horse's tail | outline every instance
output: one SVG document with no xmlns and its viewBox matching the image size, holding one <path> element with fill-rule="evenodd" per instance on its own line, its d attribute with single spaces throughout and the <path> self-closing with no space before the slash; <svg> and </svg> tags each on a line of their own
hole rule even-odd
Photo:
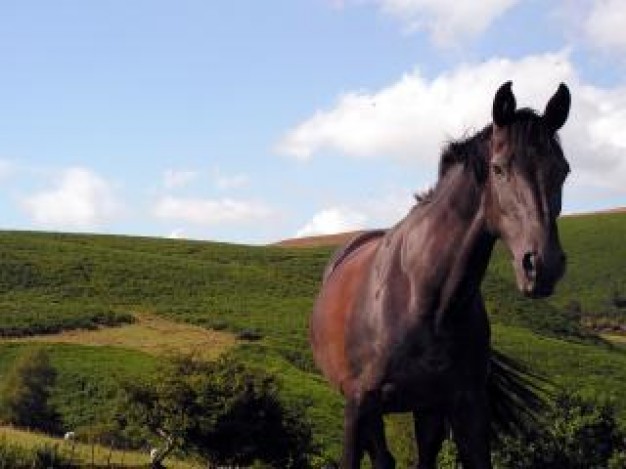
<svg viewBox="0 0 626 469">
<path fill-rule="evenodd" d="M 488 396 L 491 409 L 491 428 L 492 438 L 496 441 L 507 435 L 526 434 L 538 423 L 538 416 L 547 409 L 552 386 L 546 378 L 530 370 L 527 366 L 497 350 L 492 349 L 491 353 L 490 372 L 488 383 Z"/>
</svg>

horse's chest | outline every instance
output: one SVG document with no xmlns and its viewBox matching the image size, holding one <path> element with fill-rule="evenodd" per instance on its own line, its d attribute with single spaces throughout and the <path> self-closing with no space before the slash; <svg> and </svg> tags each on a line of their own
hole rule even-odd
<svg viewBox="0 0 626 469">
<path fill-rule="evenodd" d="M 405 411 L 414 409 L 415 405 L 434 405 L 449 400 L 454 393 L 461 389 L 465 388 L 468 382 L 472 382 L 472 377 L 482 365 L 464 358 L 464 352 L 452 343 L 444 340 L 439 342 L 435 340 L 427 346 L 419 345 L 399 349 L 387 362 L 385 377 L 380 384 L 385 408 L 389 411 Z"/>
<path fill-rule="evenodd" d="M 455 357 L 459 357 L 459 352 L 451 341 L 439 339 L 431 336 L 427 336 L 399 344 L 391 349 L 391 353 L 387 361 L 386 372 L 387 379 L 397 381 L 417 381 L 443 378 L 454 371 Z"/>
</svg>

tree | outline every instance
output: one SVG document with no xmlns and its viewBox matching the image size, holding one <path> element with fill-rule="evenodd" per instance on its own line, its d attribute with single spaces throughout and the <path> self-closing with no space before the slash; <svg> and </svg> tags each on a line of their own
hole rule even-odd
<svg viewBox="0 0 626 469">
<path fill-rule="evenodd" d="M 315 452 L 310 427 L 301 409 L 293 403 L 286 405 L 280 394 L 277 381 L 265 372 L 246 366 L 229 355 L 214 362 L 204 362 L 191 357 L 175 357 L 161 367 L 153 381 L 126 383 L 123 387 L 125 398 L 122 404 L 127 421 L 146 426 L 154 434 L 165 440 L 165 447 L 159 454 L 165 455 L 175 447 L 194 452 L 204 457 L 212 464 L 247 466 L 257 461 L 283 468 L 307 467 L 308 459 Z"/>
<path fill-rule="evenodd" d="M 47 352 L 42 348 L 30 348 L 23 352 L 16 360 L 3 379 L 0 385 L 0 420 L 18 426 L 53 432 L 58 429 L 58 415 L 51 404 L 50 399 L 51 390 L 56 380 L 56 371 L 50 362 Z"/>
</svg>

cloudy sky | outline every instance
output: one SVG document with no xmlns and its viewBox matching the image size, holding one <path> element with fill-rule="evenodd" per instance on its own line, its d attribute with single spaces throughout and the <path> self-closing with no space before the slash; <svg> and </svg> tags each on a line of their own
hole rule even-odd
<svg viewBox="0 0 626 469">
<path fill-rule="evenodd" d="M 433 184 L 442 143 L 479 129 L 488 123 L 494 91 L 500 83 L 512 78 L 518 103 L 541 110 L 560 82 L 567 82 L 574 96 L 570 119 L 560 135 L 573 172 L 565 187 L 565 211 L 571 213 L 626 205 L 626 0 L 486 0 L 474 3 L 451 0 L 106 0 L 9 0 L 0 2 L 0 228 L 111 233 L 262 243 L 289 237 L 389 225 L 401 217 L 412 202 L 412 193 Z"/>
</svg>

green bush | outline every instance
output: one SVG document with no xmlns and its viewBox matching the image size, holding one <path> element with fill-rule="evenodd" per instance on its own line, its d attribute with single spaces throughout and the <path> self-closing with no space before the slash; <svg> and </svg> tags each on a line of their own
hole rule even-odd
<svg viewBox="0 0 626 469">
<path fill-rule="evenodd" d="M 504 469 L 581 469 L 609 467 L 609 463 L 615 466 L 623 457 L 626 446 L 623 433 L 619 427 L 614 408 L 608 403 L 581 398 L 571 393 L 563 392 L 556 397 L 549 412 L 540 418 L 539 425 L 533 426 L 531 431 L 527 434 L 516 437 L 505 437 L 495 452 L 495 466 Z"/>
<path fill-rule="evenodd" d="M 626 468 L 626 450 L 615 452 L 608 462 L 608 469 L 622 469 Z"/>
<path fill-rule="evenodd" d="M 50 393 L 56 379 L 56 371 L 51 364 L 47 353 L 41 348 L 32 348 L 24 351 L 3 379 L 0 388 L 0 421 L 18 426 L 52 432 L 58 429 L 58 415 L 50 403 Z"/>
<path fill-rule="evenodd" d="M 283 403 L 276 380 L 266 373 L 244 365 L 229 355 L 214 362 L 204 362 L 191 357 L 174 357 L 157 372 L 153 381 L 141 383 L 136 381 L 124 383 L 124 397 L 121 407 L 127 410 L 125 423 L 143 426 L 185 451 L 196 453 L 214 464 L 236 466 L 265 463 L 279 468 L 300 468 L 309 467 L 309 460 L 317 452 L 312 440 L 312 433 L 304 412 L 292 403 L 289 407 Z"/>
</svg>

